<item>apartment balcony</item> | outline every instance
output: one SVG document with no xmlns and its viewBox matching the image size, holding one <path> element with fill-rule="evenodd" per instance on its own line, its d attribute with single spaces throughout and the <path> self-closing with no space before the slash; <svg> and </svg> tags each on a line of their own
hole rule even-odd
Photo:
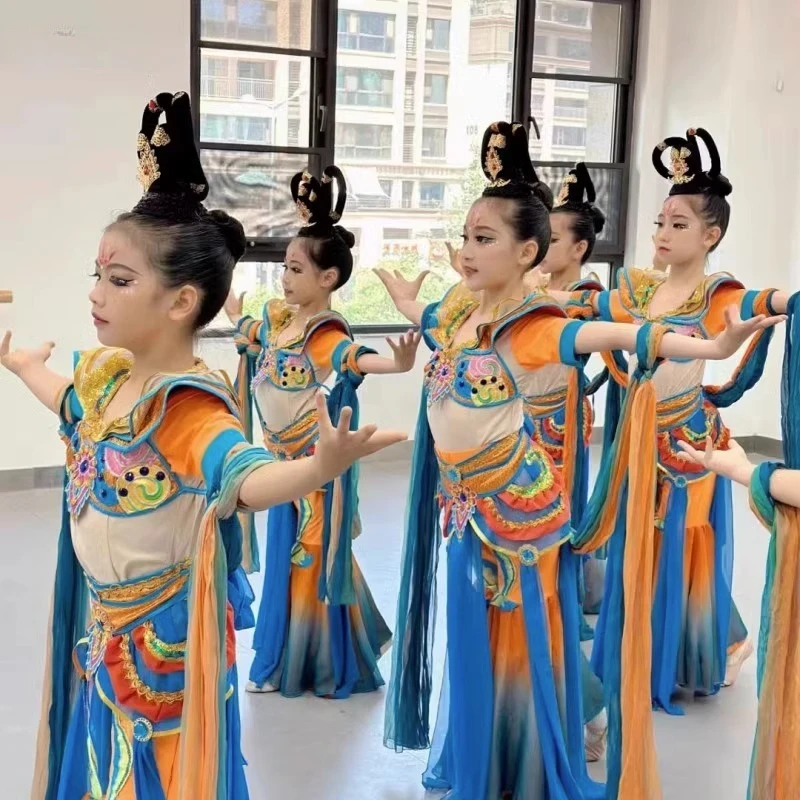
<svg viewBox="0 0 800 800">
<path fill-rule="evenodd" d="M 477 17 L 508 18 L 514 18 L 516 14 L 516 3 L 512 0 L 472 0 L 471 5 L 471 16 L 473 19 Z"/>
<path fill-rule="evenodd" d="M 339 88 L 336 95 L 337 103 L 341 106 L 350 106 L 380 109 L 382 108 L 391 109 L 393 104 L 393 96 L 384 92 L 365 90 L 347 90 Z"/>
<path fill-rule="evenodd" d="M 364 33 L 354 33 L 338 31 L 338 46 L 340 50 L 353 51 L 374 54 L 391 54 L 395 52 L 395 38 L 382 35 L 375 35 Z"/>
<path fill-rule="evenodd" d="M 220 77 L 204 75 L 201 79 L 201 97 L 212 99 L 224 99 L 248 101 L 273 101 L 275 97 L 275 79 Z"/>
</svg>

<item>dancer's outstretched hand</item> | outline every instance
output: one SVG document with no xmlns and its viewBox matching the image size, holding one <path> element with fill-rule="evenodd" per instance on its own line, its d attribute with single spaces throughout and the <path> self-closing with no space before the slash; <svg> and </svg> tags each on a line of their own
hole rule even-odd
<svg viewBox="0 0 800 800">
<path fill-rule="evenodd" d="M 448 240 L 445 243 L 448 253 L 450 265 L 454 271 L 463 277 L 463 270 L 461 262 L 461 250 L 455 248 Z"/>
<path fill-rule="evenodd" d="M 30 366 L 43 365 L 48 361 L 55 346 L 55 342 L 46 342 L 37 348 L 33 349 L 11 349 L 12 333 L 7 330 L 0 345 L 0 364 L 13 373 L 19 376 Z"/>
<path fill-rule="evenodd" d="M 413 280 L 409 280 L 396 270 L 392 272 L 381 268 L 375 268 L 374 271 L 386 288 L 390 296 L 396 305 L 404 301 L 415 301 L 418 295 L 423 282 L 430 273 L 426 270 L 419 273 Z"/>
<path fill-rule="evenodd" d="M 421 339 L 421 335 L 418 331 L 411 330 L 402 335 L 396 342 L 390 338 L 386 338 L 387 343 L 393 352 L 395 368 L 398 373 L 410 371 L 414 366 L 417 350 Z"/>
<path fill-rule="evenodd" d="M 697 449 L 683 440 L 678 443 L 685 459 L 717 474 L 738 482 L 746 482 L 752 470 L 753 466 L 742 447 L 735 440 L 730 439 L 728 443 L 728 449 L 723 450 L 715 449 L 713 439 L 709 436 L 706 440 L 704 450 Z"/>
<path fill-rule="evenodd" d="M 739 309 L 736 305 L 730 305 L 724 310 L 725 329 L 713 341 L 713 357 L 723 359 L 732 356 L 757 331 L 769 328 L 786 321 L 786 315 L 767 316 L 763 315 L 757 315 L 746 321 L 742 320 Z"/>
<path fill-rule="evenodd" d="M 333 426 L 327 408 L 324 396 L 320 393 L 315 400 L 318 413 L 318 437 L 314 457 L 319 473 L 321 486 L 343 473 L 356 461 L 390 446 L 406 440 L 408 436 L 403 432 L 378 430 L 375 425 L 366 425 L 353 432 L 349 428 L 353 410 L 347 407 L 342 410 L 338 424 Z"/>
<path fill-rule="evenodd" d="M 243 308 L 246 292 L 242 292 L 238 296 L 231 290 L 226 299 L 223 307 L 226 314 L 232 325 L 236 326 L 243 315 Z"/>
</svg>

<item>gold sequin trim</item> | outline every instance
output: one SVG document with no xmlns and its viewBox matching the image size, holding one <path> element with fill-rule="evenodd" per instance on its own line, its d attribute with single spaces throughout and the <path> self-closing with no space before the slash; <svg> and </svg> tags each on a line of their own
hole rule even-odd
<svg viewBox="0 0 800 800">
<path fill-rule="evenodd" d="M 134 584 L 112 585 L 96 591 L 97 595 L 103 602 L 124 603 L 134 602 L 164 587 L 174 579 L 180 576 L 181 572 L 188 570 L 191 563 L 190 559 L 185 559 L 161 574 Z M 182 576 L 184 583 L 188 578 L 188 574 Z"/>
<path fill-rule="evenodd" d="M 178 662 L 185 660 L 186 642 L 172 643 L 166 642 L 160 639 L 156 634 L 152 622 L 149 621 L 143 624 L 144 632 L 143 639 L 146 647 L 152 654 L 163 661 L 172 662 Z"/>
<path fill-rule="evenodd" d="M 144 683 L 139 676 L 134 663 L 130 648 L 130 634 L 125 634 L 121 637 L 120 648 L 124 674 L 130 685 L 139 696 L 144 698 L 149 702 L 160 704 L 171 704 L 183 702 L 184 694 L 182 690 L 172 692 L 156 691 Z"/>
</svg>

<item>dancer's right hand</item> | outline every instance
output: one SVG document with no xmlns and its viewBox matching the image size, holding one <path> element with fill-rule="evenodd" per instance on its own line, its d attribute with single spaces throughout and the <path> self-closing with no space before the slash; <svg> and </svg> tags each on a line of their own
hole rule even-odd
<svg viewBox="0 0 800 800">
<path fill-rule="evenodd" d="M 386 288 L 395 305 L 405 301 L 415 301 L 418 295 L 423 282 L 430 273 L 426 270 L 421 272 L 412 280 L 406 279 L 400 272 L 396 270 L 392 273 L 385 269 L 375 267 L 374 271 Z"/>
<path fill-rule="evenodd" d="M 463 271 L 461 263 L 461 250 L 456 248 L 448 241 L 444 242 L 448 252 L 450 264 L 454 271 L 463 277 Z"/>
<path fill-rule="evenodd" d="M 246 292 L 242 292 L 238 296 L 231 290 L 226 299 L 223 308 L 231 323 L 235 327 L 243 315 L 243 305 Z"/>
<path fill-rule="evenodd" d="M 46 342 L 36 349 L 23 350 L 19 349 L 11 350 L 11 343 L 12 334 L 7 330 L 0 346 L 0 364 L 11 372 L 19 376 L 29 367 L 37 365 L 44 365 L 48 360 L 55 346 L 55 342 Z"/>
</svg>

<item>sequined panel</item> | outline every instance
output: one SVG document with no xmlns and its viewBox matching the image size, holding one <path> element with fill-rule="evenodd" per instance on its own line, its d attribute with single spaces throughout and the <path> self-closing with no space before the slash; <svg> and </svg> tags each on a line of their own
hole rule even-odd
<svg viewBox="0 0 800 800">
<path fill-rule="evenodd" d="M 151 511 L 163 505 L 180 491 L 181 486 L 159 454 L 146 442 L 124 449 L 106 442 L 97 443 L 90 439 L 81 437 L 79 429 L 71 439 L 67 463 L 68 480 L 66 490 L 71 515 L 77 519 L 88 500 L 97 508 L 111 513 L 127 515 Z"/>
<path fill-rule="evenodd" d="M 429 404 L 433 404 L 448 396 L 462 405 L 478 407 L 486 407 L 500 404 L 509 400 L 516 395 L 516 387 L 512 376 L 501 360 L 494 352 L 473 354 L 463 350 L 445 350 L 435 352 L 426 369 L 425 380 Z"/>
</svg>

